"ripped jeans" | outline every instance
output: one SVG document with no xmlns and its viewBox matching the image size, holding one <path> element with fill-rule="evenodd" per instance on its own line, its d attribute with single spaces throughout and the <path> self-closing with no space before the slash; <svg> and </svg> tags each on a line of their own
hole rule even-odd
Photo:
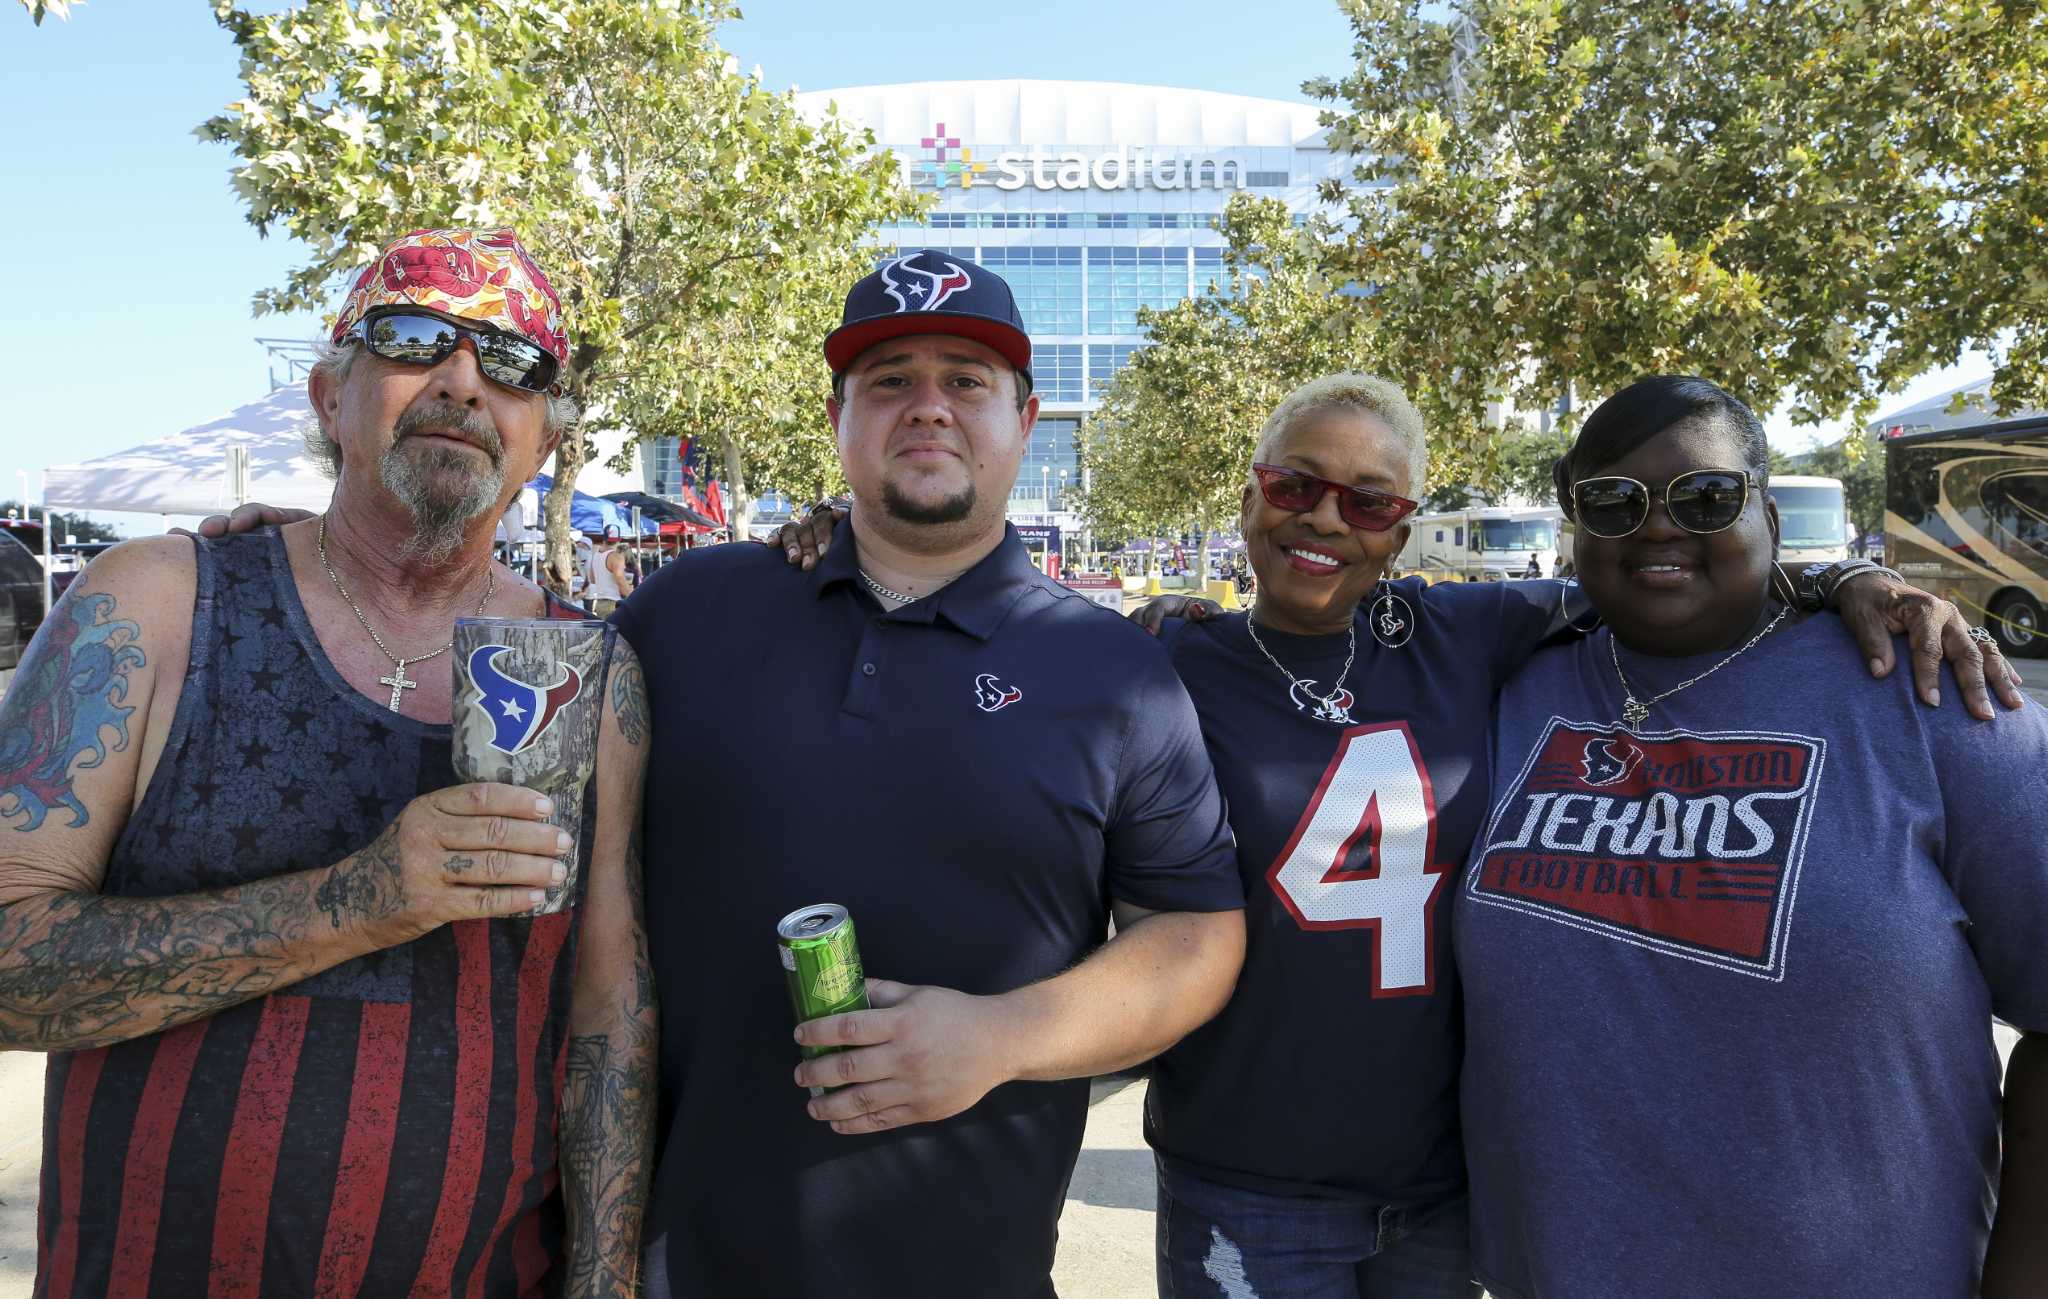
<svg viewBox="0 0 2048 1299">
<path fill-rule="evenodd" d="M 1432 1205 L 1399 1207 L 1356 1200 L 1280 1196 L 1215 1183 L 1160 1160 L 1156 1226 L 1159 1299 L 1478 1299 L 1480 1288 L 1471 1278 L 1466 1197 Z"/>
</svg>

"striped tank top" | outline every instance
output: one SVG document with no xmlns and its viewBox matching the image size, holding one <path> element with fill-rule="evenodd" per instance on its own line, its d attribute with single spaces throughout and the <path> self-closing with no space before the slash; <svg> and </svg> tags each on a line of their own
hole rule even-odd
<svg viewBox="0 0 2048 1299">
<path fill-rule="evenodd" d="M 107 1295 L 226 1299 L 237 1296 L 524 1296 L 537 1294 L 563 1243 L 556 1128 L 580 907 L 540 918 L 460 921 L 200 1021 L 114 1046 L 52 1055 L 47 1070 L 36 1299 Z M 417 795 L 453 784 L 450 729 L 395 715 L 347 685 L 320 648 L 297 593 L 280 535 L 271 530 L 196 545 L 198 579 L 189 666 L 166 750 L 115 850 L 101 891 L 109 895 L 162 896 L 211 889 L 332 863 L 365 846 Z M 550 599 L 549 616 L 585 616 Z"/>
</svg>

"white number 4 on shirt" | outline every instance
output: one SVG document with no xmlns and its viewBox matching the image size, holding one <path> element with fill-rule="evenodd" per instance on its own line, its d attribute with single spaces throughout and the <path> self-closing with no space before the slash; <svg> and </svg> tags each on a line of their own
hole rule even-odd
<svg viewBox="0 0 2048 1299">
<path fill-rule="evenodd" d="M 1347 728 L 1299 824 L 1267 875 L 1270 885 L 1303 930 L 1363 928 L 1375 931 L 1372 996 L 1428 995 L 1434 991 L 1434 957 L 1431 918 L 1444 867 L 1432 865 L 1436 819 L 1432 788 L 1409 729 L 1403 722 Z"/>
</svg>

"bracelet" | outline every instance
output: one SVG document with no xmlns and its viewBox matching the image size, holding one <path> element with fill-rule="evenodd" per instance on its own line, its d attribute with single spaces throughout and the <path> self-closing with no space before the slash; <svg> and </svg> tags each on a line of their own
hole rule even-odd
<svg viewBox="0 0 2048 1299">
<path fill-rule="evenodd" d="M 1856 558 L 1838 562 L 1822 577 L 1820 586 L 1824 605 L 1832 605 L 1839 588 L 1844 582 L 1867 573 L 1877 573 L 1903 585 L 1904 579 L 1897 571 L 1880 565 L 1868 559 Z"/>
</svg>

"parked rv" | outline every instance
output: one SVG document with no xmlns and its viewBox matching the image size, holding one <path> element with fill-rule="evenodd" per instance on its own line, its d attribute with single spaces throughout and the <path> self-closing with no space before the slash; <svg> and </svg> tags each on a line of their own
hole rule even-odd
<svg viewBox="0 0 2048 1299">
<path fill-rule="evenodd" d="M 2023 418 L 1897 436 L 1884 441 L 1887 458 L 1885 541 L 1887 560 L 1913 584 L 1955 602 L 1970 620 L 1987 628 L 2008 655 L 2048 653 L 2048 473 L 2048 413 Z"/>
<path fill-rule="evenodd" d="M 1542 576 L 1552 576 L 1557 564 L 1557 534 L 1562 512 L 1555 508 L 1489 507 L 1415 516 L 1410 523 L 1410 537 L 1398 560 L 1402 573 L 1420 573 L 1430 580 L 1495 581 L 1527 576 L 1532 560 Z"/>
</svg>

